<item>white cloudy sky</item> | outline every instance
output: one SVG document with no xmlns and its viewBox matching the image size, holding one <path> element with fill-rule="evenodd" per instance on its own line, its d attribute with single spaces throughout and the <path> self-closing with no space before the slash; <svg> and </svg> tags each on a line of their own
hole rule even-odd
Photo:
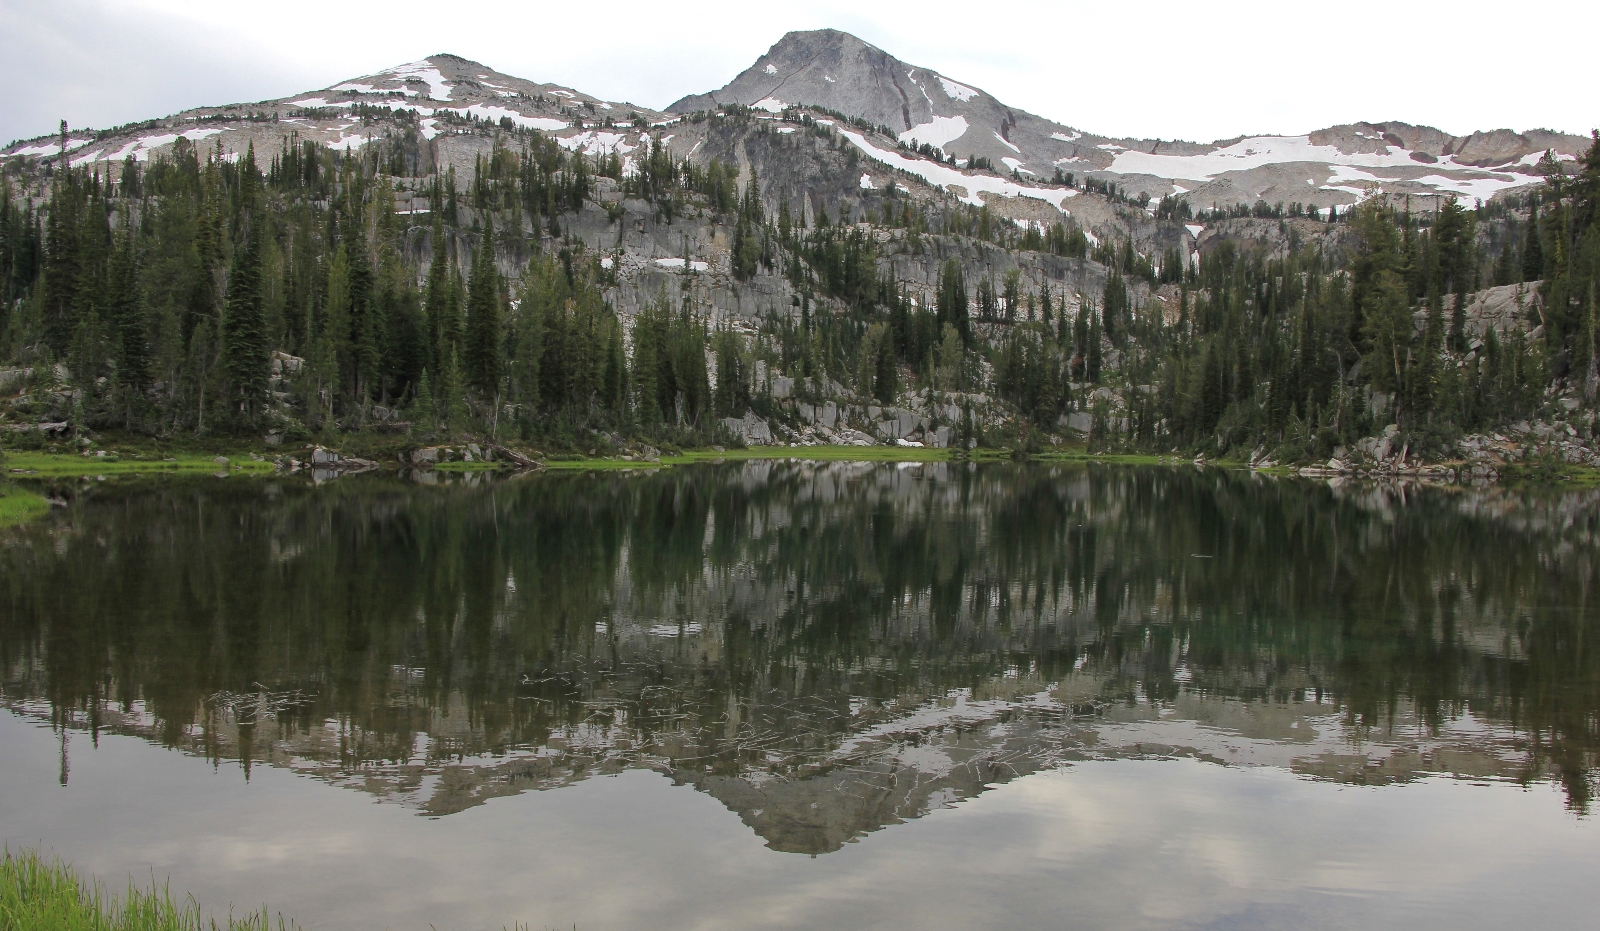
<svg viewBox="0 0 1600 931">
<path fill-rule="evenodd" d="M 52 132 L 59 119 L 94 128 L 164 115 L 192 106 L 269 99 L 318 88 L 437 52 L 452 52 L 519 76 L 568 84 L 597 96 L 655 107 L 725 84 L 789 29 L 845 29 L 907 61 L 980 87 L 1012 106 L 1105 135 L 1208 140 L 1250 133 L 1295 133 L 1353 120 L 1425 122 L 1457 135 L 1477 129 L 1545 127 L 1583 133 L 1600 124 L 1600 96 L 1592 51 L 1600 34 L 1600 4 L 1592 0 L 1547 0 L 1543 3 L 1352 0 L 1319 3 L 1237 0 L 1042 2 L 771 0 L 630 3 L 523 0 L 383 0 L 273 0 L 261 4 L 204 0 L 0 0 L 0 73 L 5 75 L 0 142 Z"/>
</svg>

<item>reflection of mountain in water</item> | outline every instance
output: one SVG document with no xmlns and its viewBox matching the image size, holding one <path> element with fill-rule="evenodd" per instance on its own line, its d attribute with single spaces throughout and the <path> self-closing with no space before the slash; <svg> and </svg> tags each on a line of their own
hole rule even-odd
<svg viewBox="0 0 1600 931">
<path fill-rule="evenodd" d="M 97 489 L 60 521 L 15 532 L 0 550 L 0 657 L 11 707 L 75 726 L 137 734 L 208 757 L 280 764 L 442 816 L 494 797 L 647 766 L 716 796 L 778 849 L 816 853 L 1034 771 L 1081 759 L 1191 755 L 1226 764 L 1283 766 L 1314 778 L 1370 783 L 1441 773 L 1521 780 L 1559 778 L 1580 809 L 1591 795 L 1597 743 L 1595 658 L 1570 646 L 1592 636 L 1598 496 L 1312 486 L 1180 470 L 759 463 L 634 475 L 550 475 L 477 487 L 418 489 L 385 479 L 350 479 L 316 490 L 285 484 L 169 485 Z"/>
</svg>

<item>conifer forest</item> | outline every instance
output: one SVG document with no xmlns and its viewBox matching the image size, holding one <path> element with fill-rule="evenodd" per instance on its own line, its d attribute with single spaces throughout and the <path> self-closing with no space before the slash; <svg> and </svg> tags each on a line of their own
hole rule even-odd
<svg viewBox="0 0 1600 931">
<path fill-rule="evenodd" d="M 414 136 L 396 135 L 347 153 L 304 141 L 234 154 L 184 140 L 146 161 L 69 167 L 46 160 L 10 160 L 0 185 L 0 355 L 29 390 L 11 402 L 12 443 L 45 442 L 32 421 L 135 436 L 284 436 L 295 440 L 373 429 L 424 439 L 467 434 L 559 448 L 589 447 L 595 434 L 682 445 L 741 442 L 727 420 L 752 416 L 799 427 L 794 400 L 889 407 L 916 392 L 955 445 L 1029 448 L 1078 438 L 1093 448 L 1312 462 L 1368 437 L 1388 435 L 1423 457 L 1445 457 L 1458 438 L 1557 412 L 1588 436 L 1600 377 L 1596 284 L 1600 269 L 1600 142 L 1575 164 L 1545 157 L 1543 186 L 1482 203 L 1375 196 L 1341 212 L 1262 203 L 1198 209 L 1174 195 L 1153 207 L 1156 228 L 1202 219 L 1277 233 L 1218 236 L 1193 255 L 1087 234 L 1074 221 L 1025 222 L 890 183 L 829 215 L 719 158 L 692 160 L 654 144 L 636 160 L 567 150 L 538 131 L 462 121 L 489 142 L 469 173 L 420 167 Z M 697 225 L 725 235 L 726 263 L 711 270 L 686 252 L 674 278 L 626 312 L 616 304 L 616 263 L 602 242 L 571 233 L 582 215 L 625 224 L 625 204 L 667 227 Z M 1005 257 L 1050 256 L 1104 283 L 1093 290 L 964 260 L 974 246 Z M 698 299 L 708 287 L 742 288 L 764 278 L 783 290 L 737 319 Z M 1512 326 L 1471 321 L 1474 294 L 1515 285 Z M 837 130 L 791 111 L 803 138 L 825 150 L 846 149 Z M 717 129 L 792 143 L 731 106 Z M 1132 209 L 1115 184 L 1058 175 L 1055 181 Z M 897 277 L 903 255 L 934 270 L 930 288 Z M 793 379 L 793 391 L 773 391 L 774 378 Z"/>
</svg>

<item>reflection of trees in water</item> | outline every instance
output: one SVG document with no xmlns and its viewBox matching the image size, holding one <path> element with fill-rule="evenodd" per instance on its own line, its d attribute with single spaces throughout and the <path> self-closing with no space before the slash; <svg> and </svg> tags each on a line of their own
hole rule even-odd
<svg viewBox="0 0 1600 931">
<path fill-rule="evenodd" d="M 62 520 L 18 530 L 0 550 L 0 652 L 9 700 L 46 700 L 57 718 L 89 723 L 137 709 L 152 737 L 212 754 L 267 758 L 272 743 L 303 739 L 297 750 L 344 766 L 411 761 L 423 734 L 437 759 L 534 746 L 601 743 L 682 772 L 801 774 L 849 734 L 961 688 L 988 695 L 1006 681 L 1058 682 L 1079 666 L 1094 676 L 1099 702 L 1197 695 L 1281 704 L 1317 694 L 1338 702 L 1349 726 L 1380 731 L 1401 714 L 1438 729 L 1465 711 L 1524 735 L 1529 777 L 1554 768 L 1576 806 L 1588 804 L 1600 741 L 1600 660 L 1595 657 L 1598 496 L 1333 488 L 1179 469 L 766 463 L 637 474 L 560 474 L 480 486 L 419 489 L 381 478 L 345 479 L 320 488 L 230 481 L 97 489 Z M 268 705 L 216 695 L 300 694 Z"/>
</svg>

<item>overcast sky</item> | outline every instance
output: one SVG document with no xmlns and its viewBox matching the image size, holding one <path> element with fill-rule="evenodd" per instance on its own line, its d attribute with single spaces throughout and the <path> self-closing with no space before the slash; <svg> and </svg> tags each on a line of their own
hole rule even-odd
<svg viewBox="0 0 1600 931">
<path fill-rule="evenodd" d="M 0 72 L 7 78 L 0 141 L 52 133 L 59 119 L 94 128 L 171 114 L 188 107 L 270 99 L 315 89 L 438 52 L 452 52 L 516 76 L 571 85 L 587 94 L 654 107 L 726 84 L 788 30 L 832 27 L 848 31 L 908 62 L 978 86 L 1007 104 L 1096 134 L 1208 141 L 1244 134 L 1300 132 L 1357 120 L 1423 122 L 1457 135 L 1479 129 L 1544 127 L 1585 134 L 1600 123 L 1600 11 L 1596 0 L 1509 3 L 1346 0 L 1320 3 L 1099 0 L 1095 2 L 786 2 L 782 0 L 671 2 L 278 0 L 248 3 L 185 0 L 0 0 Z"/>
</svg>

